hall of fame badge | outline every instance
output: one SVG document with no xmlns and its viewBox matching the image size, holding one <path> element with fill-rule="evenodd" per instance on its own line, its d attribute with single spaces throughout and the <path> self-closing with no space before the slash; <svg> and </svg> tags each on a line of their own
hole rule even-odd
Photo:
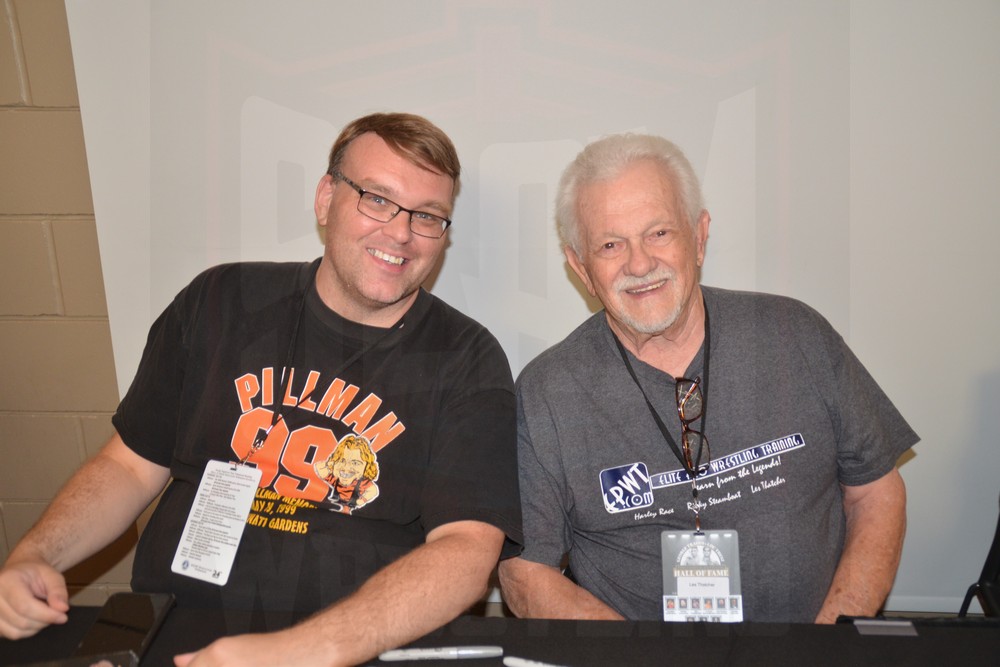
<svg viewBox="0 0 1000 667">
<path fill-rule="evenodd" d="M 679 531 L 662 531 L 661 538 L 663 581 L 663 617 L 665 621 L 680 622 L 743 622 L 743 603 L 740 580 L 738 534 L 732 530 L 708 530 L 703 532 Z"/>
</svg>

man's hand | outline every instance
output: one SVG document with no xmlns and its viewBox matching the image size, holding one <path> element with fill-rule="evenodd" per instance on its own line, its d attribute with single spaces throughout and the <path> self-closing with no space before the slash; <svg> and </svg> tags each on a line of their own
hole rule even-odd
<svg viewBox="0 0 1000 667">
<path fill-rule="evenodd" d="M 128 448 L 116 433 L 99 453 L 89 460 L 74 474 L 49 505 L 40 519 L 11 552 L 0 575 L 0 636 L 16 639 L 31 636 L 49 623 L 66 623 L 69 606 L 65 579 L 60 573 L 82 561 L 118 537 L 164 487 L 169 478 L 169 469 L 146 460 Z M 89 521 L 94 516 L 101 516 L 101 522 Z"/>
<path fill-rule="evenodd" d="M 19 639 L 31 636 L 49 624 L 61 624 L 66 622 L 69 608 L 67 587 L 63 576 L 49 565 L 39 561 L 17 561 L 6 565 L 0 572 L 0 636 L 10 639 Z"/>
<path fill-rule="evenodd" d="M 296 629 L 265 634 L 248 634 L 222 638 L 195 652 L 176 656 L 173 663 L 178 667 L 251 667 L 255 665 L 278 667 L 282 665 L 308 667 L 313 664 L 320 665 L 330 665 L 329 657 L 317 650 L 318 643 L 305 637 L 300 638 L 296 637 Z"/>
</svg>

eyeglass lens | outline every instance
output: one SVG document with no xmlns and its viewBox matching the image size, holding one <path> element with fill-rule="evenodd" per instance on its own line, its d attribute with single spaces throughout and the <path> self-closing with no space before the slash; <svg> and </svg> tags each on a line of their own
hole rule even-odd
<svg viewBox="0 0 1000 667">
<path fill-rule="evenodd" d="M 359 210 L 366 215 L 381 222 L 388 222 L 404 209 L 397 204 L 375 193 L 365 192 L 361 197 L 359 203 Z M 420 211 L 409 211 L 410 225 L 413 232 L 422 235 L 436 238 L 442 236 L 447 227 L 447 220 L 438 216 Z"/>
<path fill-rule="evenodd" d="M 676 391 L 676 398 L 679 416 L 682 423 L 682 442 L 684 455 L 688 468 L 699 469 L 703 466 L 707 466 L 710 460 L 710 451 L 707 438 L 700 432 L 690 428 L 688 424 L 702 416 L 703 408 L 703 396 L 699 381 L 682 378 L 677 380 Z"/>
<path fill-rule="evenodd" d="M 702 392 L 699 382 L 681 378 L 677 383 L 676 394 L 678 408 L 681 419 L 687 422 L 693 421 L 701 417 L 703 406 Z"/>
<path fill-rule="evenodd" d="M 701 432 L 686 428 L 682 435 L 683 449 L 687 465 L 692 468 L 699 468 L 710 463 L 710 451 L 707 439 Z"/>
</svg>

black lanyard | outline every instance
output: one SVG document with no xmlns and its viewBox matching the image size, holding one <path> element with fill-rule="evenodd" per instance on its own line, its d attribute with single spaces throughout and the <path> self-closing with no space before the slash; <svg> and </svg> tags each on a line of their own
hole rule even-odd
<svg viewBox="0 0 1000 667">
<path fill-rule="evenodd" d="M 698 471 L 687 464 L 686 460 L 680 448 L 659 416 L 642 386 L 628 358 L 625 348 L 612 329 L 612 334 L 626 368 L 645 399 L 649 411 L 671 449 L 692 481 L 698 476 Z M 702 400 L 701 433 L 705 433 L 707 419 L 709 370 L 711 341 L 709 316 L 707 304 L 703 302 L 705 314 L 704 323 L 705 334 L 704 341 L 704 378 L 702 388 Z"/>
</svg>

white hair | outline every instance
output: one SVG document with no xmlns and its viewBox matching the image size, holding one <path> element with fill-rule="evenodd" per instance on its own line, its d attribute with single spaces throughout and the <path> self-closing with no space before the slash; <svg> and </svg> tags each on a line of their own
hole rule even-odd
<svg viewBox="0 0 1000 667">
<path fill-rule="evenodd" d="M 700 185 L 697 177 L 687 158 L 675 144 L 661 137 L 642 134 L 624 133 L 605 137 L 595 141 L 584 148 L 563 172 L 559 185 L 556 202 L 556 222 L 558 234 L 563 247 L 568 246 L 580 255 L 580 235 L 577 208 L 579 194 L 582 188 L 598 181 L 615 179 L 634 163 L 644 160 L 654 161 L 661 166 L 674 185 L 681 209 L 686 212 L 689 224 L 694 228 L 704 208 Z"/>
</svg>

